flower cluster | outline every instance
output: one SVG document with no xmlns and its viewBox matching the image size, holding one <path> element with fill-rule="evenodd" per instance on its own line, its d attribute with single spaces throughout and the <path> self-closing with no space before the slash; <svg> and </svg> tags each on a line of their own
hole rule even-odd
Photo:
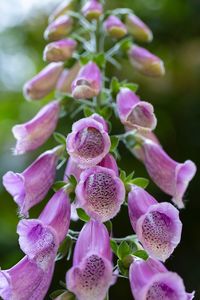
<svg viewBox="0 0 200 300">
<path fill-rule="evenodd" d="M 70 256 L 74 245 L 73 265 L 66 273 L 66 290 L 55 293 L 55 299 L 104 300 L 108 295 L 110 286 L 115 284 L 118 277 L 122 276 L 129 279 L 134 300 L 186 300 L 193 299 L 195 293 L 187 294 L 182 279 L 175 273 L 168 271 L 163 264 L 170 256 L 181 240 L 182 225 L 177 208 L 184 208 L 183 198 L 187 187 L 196 172 L 196 165 L 190 159 L 183 163 L 176 162 L 166 154 L 153 132 L 157 124 L 153 105 L 136 95 L 137 85 L 126 81 L 120 82 L 115 78 L 111 80 L 106 77 L 107 63 L 120 67 L 118 53 L 128 59 L 136 71 L 146 76 L 157 77 L 164 75 L 165 69 L 161 59 L 134 42 L 151 42 L 154 36 L 148 26 L 129 9 L 120 9 L 104 12 L 103 1 L 89 0 L 81 6 L 78 0 L 63 0 L 61 4 L 51 15 L 44 36 L 49 42 L 44 50 L 43 59 L 49 64 L 33 78 L 24 85 L 24 95 L 27 100 L 40 100 L 55 90 L 56 99 L 45 105 L 31 120 L 13 127 L 12 132 L 17 141 L 14 151 L 15 156 L 35 150 L 45 143 L 53 133 L 59 145 L 43 153 L 28 167 L 21 174 L 10 171 L 3 176 L 3 184 L 18 206 L 21 219 L 17 227 L 19 238 L 19 246 L 25 255 L 23 259 L 10 269 L 0 271 L 0 296 L 5 300 L 41 300 L 45 298 L 52 280 L 56 260 Z M 172 203 L 158 201 L 146 191 L 147 179 L 134 177 L 134 172 L 128 175 L 124 170 L 119 170 L 117 162 L 119 155 L 118 142 L 122 142 L 145 166 L 150 177 L 161 190 L 172 197 Z M 134 234 L 120 239 L 113 237 L 112 224 L 111 220 L 119 213 L 122 205 L 128 208 L 128 213 Z M 81 119 L 75 121 L 67 137 L 55 131 L 61 112 L 74 118 L 83 113 Z M 37 219 L 29 219 L 29 210 L 43 200 L 47 195 L 52 186 L 55 192 Z M 115 114 L 125 129 L 125 133 L 112 135 L 111 118 Z M 67 163 L 62 181 L 56 181 L 56 171 L 67 159 Z M 77 219 L 86 222 L 80 233 L 69 228 L 70 224 L 75 227 Z M 113 43 L 113 47 L 107 50 L 105 41 L 108 37 Z M 118 257 L 117 266 L 113 267 L 113 252 Z"/>
</svg>

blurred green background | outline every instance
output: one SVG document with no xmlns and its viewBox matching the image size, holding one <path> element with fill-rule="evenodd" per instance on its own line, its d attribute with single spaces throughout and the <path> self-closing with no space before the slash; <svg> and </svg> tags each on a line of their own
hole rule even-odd
<svg viewBox="0 0 200 300">
<path fill-rule="evenodd" d="M 117 75 L 120 79 L 127 78 L 134 82 L 139 82 L 140 86 L 139 93 L 142 99 L 153 103 L 158 120 L 158 125 L 156 132 L 166 151 L 175 159 L 181 162 L 189 158 L 199 165 L 200 147 L 200 102 L 200 4 L 199 0 L 109 0 L 107 5 L 111 8 L 122 7 L 131 7 L 151 27 L 154 33 L 154 42 L 146 47 L 161 57 L 165 61 L 166 69 L 166 76 L 161 79 L 150 79 L 136 74 L 128 64 L 124 62 L 121 72 L 110 69 L 110 73 Z M 47 14 L 61 1 L 57 0 L 0 0 L 0 7 L 1 14 L 0 23 L 0 139 L 1 143 L 0 152 L 0 176 L 9 170 L 20 172 L 40 153 L 45 149 L 52 146 L 53 139 L 49 140 L 43 147 L 31 154 L 18 157 L 12 156 L 11 150 L 15 142 L 10 130 L 14 124 L 24 122 L 32 117 L 43 103 L 29 103 L 24 100 L 21 89 L 24 82 L 33 76 L 45 65 L 42 59 L 42 52 L 45 45 L 43 38 L 43 32 L 47 24 Z M 177 271 L 183 278 L 188 291 L 196 290 L 196 300 L 200 299 L 200 202 L 199 198 L 200 190 L 200 177 L 198 173 L 186 193 L 187 206 L 185 210 L 181 211 L 181 218 L 184 224 L 182 242 L 167 262 L 168 269 Z M 9 268 L 19 260 L 23 255 L 19 248 L 16 231 L 16 226 L 18 221 L 16 205 L 1 185 L 0 190 L 0 265 L 2 269 Z M 121 147 L 122 160 L 119 164 L 129 171 L 135 169 L 138 176 L 147 176 L 144 167 L 133 158 L 122 145 Z M 117 237 L 132 233 L 126 210 L 122 210 L 121 214 L 114 221 L 114 233 Z M 121 278 L 116 285 L 111 288 L 110 299 L 132 299 L 128 282 Z M 65 260 L 58 262 L 51 290 L 59 289 L 59 279 L 64 280 L 64 275 L 69 265 Z M 171 199 L 151 183 L 148 189 L 158 199 L 163 201 Z M 66 134 L 69 130 L 71 121 L 65 118 L 61 120 L 58 130 Z M 36 217 L 46 202 L 45 201 L 31 211 L 31 217 Z M 62 169 L 57 178 L 62 178 Z"/>
</svg>

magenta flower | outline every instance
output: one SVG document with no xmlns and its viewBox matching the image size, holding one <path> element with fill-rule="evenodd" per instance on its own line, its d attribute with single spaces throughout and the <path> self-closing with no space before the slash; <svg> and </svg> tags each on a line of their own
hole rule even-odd
<svg viewBox="0 0 200 300">
<path fill-rule="evenodd" d="M 127 30 L 125 25 L 123 24 L 119 18 L 113 15 L 111 15 L 105 20 L 104 25 L 105 31 L 111 36 L 116 38 L 120 38 L 126 35 L 127 34 Z"/>
<path fill-rule="evenodd" d="M 144 48 L 138 46 L 134 44 L 130 49 L 128 54 L 129 54 L 130 61 L 134 68 L 138 71 L 144 75 L 155 77 L 159 77 L 164 75 L 165 74 L 165 70 L 164 65 L 162 60 Z"/>
<path fill-rule="evenodd" d="M 146 138 L 141 147 L 143 159 L 142 159 L 147 171 L 154 182 L 166 193 L 172 196 L 172 201 L 176 204 L 178 208 L 183 208 L 184 204 L 182 199 L 190 181 L 191 181 L 194 176 L 196 172 L 196 166 L 192 161 L 188 160 L 183 163 L 179 163 L 170 158 L 164 151 L 161 146 L 152 141 Z"/>
<path fill-rule="evenodd" d="M 151 42 L 153 38 L 153 35 L 151 30 L 150 29 L 140 18 L 133 14 L 130 14 L 126 16 L 126 24 L 128 31 L 128 32 L 132 34 L 136 40 L 144 42 Z"/>
<path fill-rule="evenodd" d="M 90 117 L 81 119 L 73 124 L 72 129 L 72 133 L 69 134 L 67 138 L 67 151 L 73 160 L 77 163 L 80 168 L 84 168 L 91 167 L 99 163 L 106 155 L 109 151 L 111 143 L 110 144 L 110 139 L 108 134 L 105 130 L 102 124 L 96 120 L 92 116 Z"/>
<path fill-rule="evenodd" d="M 63 150 L 60 145 L 59 146 L 51 150 L 45 152 L 41 155 L 25 170 L 21 173 L 15 173 L 11 171 L 7 172 L 3 177 L 3 184 L 7 191 L 13 196 L 14 200 L 18 205 L 20 210 L 20 214 L 28 216 L 28 210 L 32 207 L 38 203 L 43 200 L 50 188 L 54 181 L 56 172 L 56 167 L 59 156 Z"/>
<path fill-rule="evenodd" d="M 140 101 L 140 99 L 135 93 L 130 90 L 126 88 L 122 88 L 118 94 L 117 97 L 117 108 L 119 116 L 120 119 L 123 124 L 131 129 L 146 129 L 151 130 L 155 129 L 157 122 L 157 120 L 154 113 L 154 109 L 152 105 L 148 102 Z"/>
<path fill-rule="evenodd" d="M 67 233 L 69 227 L 70 217 L 70 204 L 67 196 L 64 190 L 60 190 L 54 194 L 54 195 L 44 209 L 38 220 L 20 220 L 17 230 L 19 237 L 20 248 L 26 255 L 19 263 L 10 269 L 0 272 L 0 295 L 5 300 L 15 299 L 26 300 L 28 299 L 33 300 L 43 300 L 49 288 L 52 279 L 55 263 L 55 259 L 59 244 L 63 240 Z"/>
<path fill-rule="evenodd" d="M 60 110 L 60 106 L 58 101 L 53 101 L 45 106 L 37 113 L 35 117 L 26 123 L 18 125 L 15 125 L 12 129 L 13 134 L 17 141 L 16 148 L 15 146 L 14 153 L 16 155 L 25 153 L 36 149 L 46 142 L 47 140 L 55 130 L 58 121 Z"/>
<path fill-rule="evenodd" d="M 63 70 L 63 71 L 59 78 L 57 82 L 56 89 L 58 92 L 63 93 L 71 93 L 71 85 L 74 80 L 76 77 L 80 69 L 80 65 L 81 64 L 77 63 L 70 69 L 67 69 Z"/>
<path fill-rule="evenodd" d="M 102 16 L 103 10 L 102 4 L 99 1 L 95 0 L 90 0 L 86 2 L 82 9 L 82 12 L 85 17 L 90 20 L 94 19 L 98 19 L 101 14 Z"/>
<path fill-rule="evenodd" d="M 53 274 L 54 268 L 54 262 L 49 263 L 49 268 L 45 271 L 39 267 L 33 260 L 29 260 L 26 255 L 23 259 L 10 269 L 4 271 L 0 271 L 0 295 L 3 300 L 19 299 L 22 300 L 43 300 L 49 288 Z"/>
<path fill-rule="evenodd" d="M 67 288 L 75 294 L 78 300 L 102 300 L 104 299 L 109 288 L 113 284 L 112 265 L 112 255 L 110 247 L 109 236 L 107 230 L 103 224 L 97 222 L 97 221 L 92 220 L 83 227 L 80 233 L 75 247 L 73 261 L 73 266 L 67 273 L 66 278 Z"/>
<path fill-rule="evenodd" d="M 119 211 L 121 206 L 125 199 L 125 189 L 122 181 L 118 178 L 113 170 L 98 166 L 90 168 L 81 173 L 79 182 L 76 188 L 76 193 L 78 204 L 85 210 L 88 215 L 97 220 L 101 222 L 105 222 L 114 217 Z"/>
<path fill-rule="evenodd" d="M 99 67 L 93 62 L 89 62 L 81 68 L 77 76 L 73 82 L 72 85 L 72 96 L 77 99 L 88 99 L 94 97 L 98 95 L 101 89 L 102 82 L 101 73 Z"/>
<path fill-rule="evenodd" d="M 44 33 L 44 39 L 54 41 L 64 38 L 71 32 L 72 28 L 73 22 L 70 16 L 66 15 L 61 15 L 49 24 Z"/>
<path fill-rule="evenodd" d="M 51 62 L 65 61 L 72 57 L 72 55 L 77 45 L 76 41 L 72 39 L 68 38 L 69 39 L 64 39 L 57 41 L 53 42 L 49 44 L 45 47 L 43 55 L 43 59 L 46 61 Z"/>
<path fill-rule="evenodd" d="M 160 299 L 167 300 L 192 300 L 194 297 L 194 293 L 188 294 L 185 290 L 184 284 L 182 280 L 179 275 L 173 272 L 169 272 L 161 262 L 149 258 L 147 261 L 139 260 L 134 260 L 130 268 L 129 275 L 130 283 L 133 296 L 135 300 L 142 300 L 146 299 L 151 300 L 156 300 Z"/>
<path fill-rule="evenodd" d="M 129 215 L 132 226 L 144 248 L 149 254 L 152 257 L 159 260 L 164 261 L 170 256 L 176 247 L 179 243 L 181 238 L 182 224 L 179 218 L 179 213 L 177 209 L 171 204 L 163 202 L 164 203 L 159 203 L 149 194 L 143 189 L 137 186 L 133 186 L 131 191 L 128 196 L 128 203 Z"/>
<path fill-rule="evenodd" d="M 25 84 L 23 88 L 24 96 L 27 100 L 37 100 L 41 99 L 47 95 L 54 89 L 59 78 L 64 68 L 64 66 L 62 62 L 58 62 L 56 63 L 51 63 L 48 65 L 40 72 L 34 77 Z"/>
</svg>

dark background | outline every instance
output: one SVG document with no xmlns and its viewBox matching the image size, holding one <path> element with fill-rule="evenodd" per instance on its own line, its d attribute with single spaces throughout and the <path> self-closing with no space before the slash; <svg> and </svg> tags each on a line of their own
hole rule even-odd
<svg viewBox="0 0 200 300">
<path fill-rule="evenodd" d="M 199 133 L 200 129 L 200 39 L 200 2 L 196 0 L 126 0 L 122 1 L 108 0 L 109 8 L 124 7 L 131 7 L 151 27 L 154 33 L 154 42 L 146 47 L 159 56 L 165 61 L 166 69 L 166 76 L 161 79 L 150 79 L 136 74 L 126 62 L 122 62 L 123 66 L 121 71 L 116 72 L 110 68 L 109 73 L 115 74 L 121 79 L 127 78 L 134 82 L 139 82 L 140 86 L 139 93 L 142 99 L 153 103 L 158 120 L 158 125 L 155 131 L 166 151 L 175 159 L 181 162 L 189 158 L 199 165 L 200 145 Z M 42 36 L 47 23 L 47 12 L 53 8 L 58 1 L 31 1 L 19 0 L 9 1 L 1 0 L 0 7 L 2 14 L 0 25 L 0 130 L 0 176 L 9 170 L 20 172 L 40 153 L 45 149 L 52 146 L 53 140 L 49 140 L 43 147 L 31 154 L 13 158 L 11 150 L 15 142 L 11 133 L 11 129 L 13 125 L 30 119 L 44 102 L 36 103 L 27 103 L 23 98 L 21 90 L 22 84 L 45 65 L 42 61 L 42 53 L 45 43 Z M 182 242 L 167 262 L 168 268 L 180 274 L 183 278 L 188 291 L 197 290 L 196 299 L 200 299 L 200 231 L 200 193 L 199 174 L 197 173 L 186 194 L 187 205 L 185 210 L 181 211 L 181 218 L 184 224 Z M 16 206 L 11 197 L 5 191 L 1 184 L 0 189 L 0 265 L 2 269 L 9 268 L 19 260 L 23 255 L 19 248 L 16 227 L 18 220 L 16 212 Z M 120 149 L 122 157 L 121 166 L 129 171 L 135 170 L 137 176 L 147 176 L 144 167 L 139 163 L 121 146 Z M 119 237 L 132 232 L 126 210 L 122 210 L 121 214 L 114 221 L 114 234 Z M 128 282 L 124 279 L 119 279 L 117 285 L 111 288 L 110 299 L 132 299 Z M 59 279 L 64 280 L 64 275 L 69 265 L 63 260 L 57 264 L 55 275 L 51 290 L 59 289 Z M 163 194 L 154 184 L 150 183 L 148 190 L 153 193 L 158 200 L 167 201 L 171 198 Z M 70 120 L 62 118 L 58 129 L 65 134 L 70 130 Z M 36 217 L 46 202 L 31 210 L 31 217 Z M 61 171 L 58 177 L 62 178 Z M 23 5 L 23 10 L 19 8 Z"/>
</svg>

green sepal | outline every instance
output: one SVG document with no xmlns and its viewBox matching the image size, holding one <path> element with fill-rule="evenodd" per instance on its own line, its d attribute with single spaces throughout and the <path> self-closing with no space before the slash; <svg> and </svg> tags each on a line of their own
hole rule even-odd
<svg viewBox="0 0 200 300">
<path fill-rule="evenodd" d="M 91 219 L 90 218 L 82 208 L 77 208 L 77 211 L 76 209 L 79 219 L 80 219 L 85 222 L 87 222 Z"/>
<path fill-rule="evenodd" d="M 65 257 L 67 257 L 67 260 L 69 260 L 71 256 L 72 252 L 73 241 L 72 240 L 70 236 L 67 236 L 61 244 L 58 250 L 57 256 L 56 257 L 56 261 L 58 261 L 64 258 Z"/>
</svg>

